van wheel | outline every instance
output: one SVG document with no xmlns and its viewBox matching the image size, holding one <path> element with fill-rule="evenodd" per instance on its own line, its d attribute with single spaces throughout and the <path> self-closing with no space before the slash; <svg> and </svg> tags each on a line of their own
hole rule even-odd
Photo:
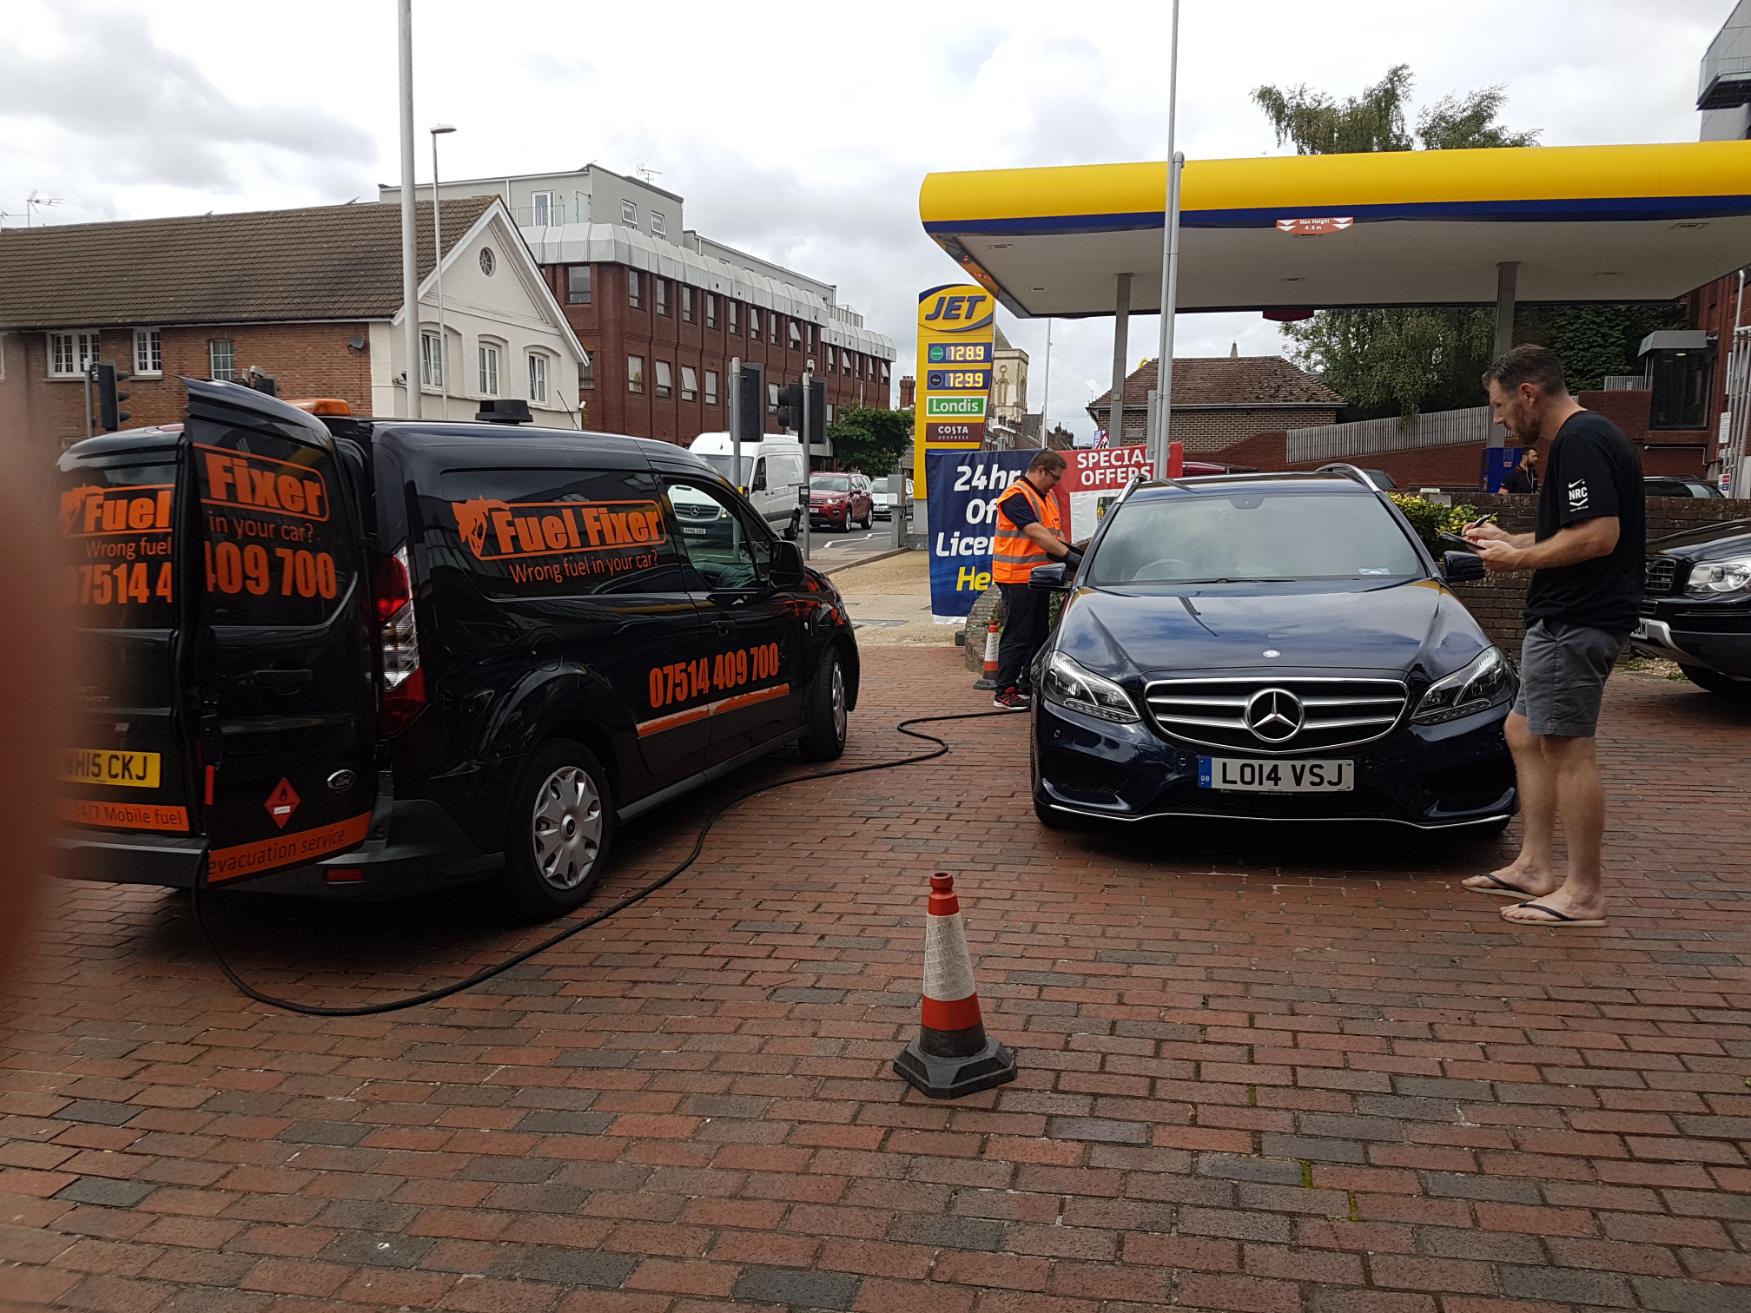
<svg viewBox="0 0 1751 1313">
<path fill-rule="evenodd" d="M 794 513 L 783 533 L 785 541 L 797 541 L 800 531 L 800 512 Z"/>
<path fill-rule="evenodd" d="M 507 826 L 504 869 L 488 887 L 489 898 L 506 914 L 521 920 L 542 920 L 573 910 L 588 900 L 605 869 L 615 828 L 613 801 L 604 769 L 589 749 L 574 741 L 555 738 L 532 755 L 513 790 Z"/>
<path fill-rule="evenodd" d="M 805 709 L 805 731 L 799 744 L 804 760 L 823 761 L 836 759 L 842 755 L 846 743 L 848 723 L 846 687 L 842 665 L 837 651 L 828 648 L 809 691 Z"/>
</svg>

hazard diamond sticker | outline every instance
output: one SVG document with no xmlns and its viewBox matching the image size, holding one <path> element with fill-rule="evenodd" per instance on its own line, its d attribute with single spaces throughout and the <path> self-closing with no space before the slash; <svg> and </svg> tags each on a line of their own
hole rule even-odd
<svg viewBox="0 0 1751 1313">
<path fill-rule="evenodd" d="M 292 817 L 301 800 L 288 779 L 282 778 L 270 794 L 264 805 L 277 827 L 283 829 Z"/>
</svg>

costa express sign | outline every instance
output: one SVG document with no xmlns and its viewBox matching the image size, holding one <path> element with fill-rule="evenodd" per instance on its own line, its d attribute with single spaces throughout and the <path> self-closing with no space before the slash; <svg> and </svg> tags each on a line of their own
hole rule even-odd
<svg viewBox="0 0 1751 1313">
<path fill-rule="evenodd" d="M 920 294 L 918 306 L 916 377 L 921 385 L 917 396 L 918 435 L 922 440 L 915 443 L 914 481 L 918 498 L 927 499 L 927 450 L 977 450 L 984 444 L 986 410 L 994 345 L 995 297 L 977 284 L 953 284 L 930 288 Z"/>
</svg>

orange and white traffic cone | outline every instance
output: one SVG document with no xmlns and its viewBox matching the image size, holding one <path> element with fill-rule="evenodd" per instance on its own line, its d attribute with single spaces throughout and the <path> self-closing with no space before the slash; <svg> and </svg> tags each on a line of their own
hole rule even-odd
<svg viewBox="0 0 1751 1313">
<path fill-rule="evenodd" d="M 1013 1051 L 987 1036 L 974 983 L 971 958 L 951 875 L 938 873 L 931 877 L 925 943 L 925 961 L 920 1033 L 895 1060 L 894 1071 L 922 1093 L 933 1098 L 955 1098 L 1014 1080 L 1018 1071 Z"/>
<path fill-rule="evenodd" d="M 988 626 L 981 678 L 975 683 L 975 689 L 993 689 L 997 688 L 996 679 L 999 668 L 999 657 L 1001 626 L 994 616 Z"/>
</svg>

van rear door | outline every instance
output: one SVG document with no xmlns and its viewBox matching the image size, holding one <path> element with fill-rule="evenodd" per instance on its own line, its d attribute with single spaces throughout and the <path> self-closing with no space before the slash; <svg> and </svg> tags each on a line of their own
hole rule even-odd
<svg viewBox="0 0 1751 1313">
<path fill-rule="evenodd" d="M 85 851 L 112 844 L 123 854 L 154 841 L 174 850 L 178 844 L 161 836 L 188 836 L 197 824 L 192 770 L 175 695 L 174 660 L 176 628 L 173 551 L 180 439 L 174 430 L 150 430 L 81 442 L 59 460 L 60 523 L 66 555 L 63 570 L 64 598 L 81 641 L 71 742 L 58 765 L 60 819 L 83 829 L 113 832 L 108 840 L 94 836 Z M 197 852 L 184 844 L 185 863 L 171 875 L 179 883 L 192 879 Z M 75 863 L 69 873 L 99 875 L 94 861 Z M 122 875 L 151 878 L 131 861 Z"/>
<path fill-rule="evenodd" d="M 178 611 L 181 674 L 198 747 L 196 783 L 207 841 L 207 880 L 214 886 L 307 863 L 358 847 L 368 835 L 375 794 L 376 658 L 361 521 L 333 439 L 322 424 L 299 410 L 235 385 L 189 381 L 190 404 L 180 449 L 181 481 L 191 502 L 181 516 L 177 578 L 186 585 Z"/>
</svg>

